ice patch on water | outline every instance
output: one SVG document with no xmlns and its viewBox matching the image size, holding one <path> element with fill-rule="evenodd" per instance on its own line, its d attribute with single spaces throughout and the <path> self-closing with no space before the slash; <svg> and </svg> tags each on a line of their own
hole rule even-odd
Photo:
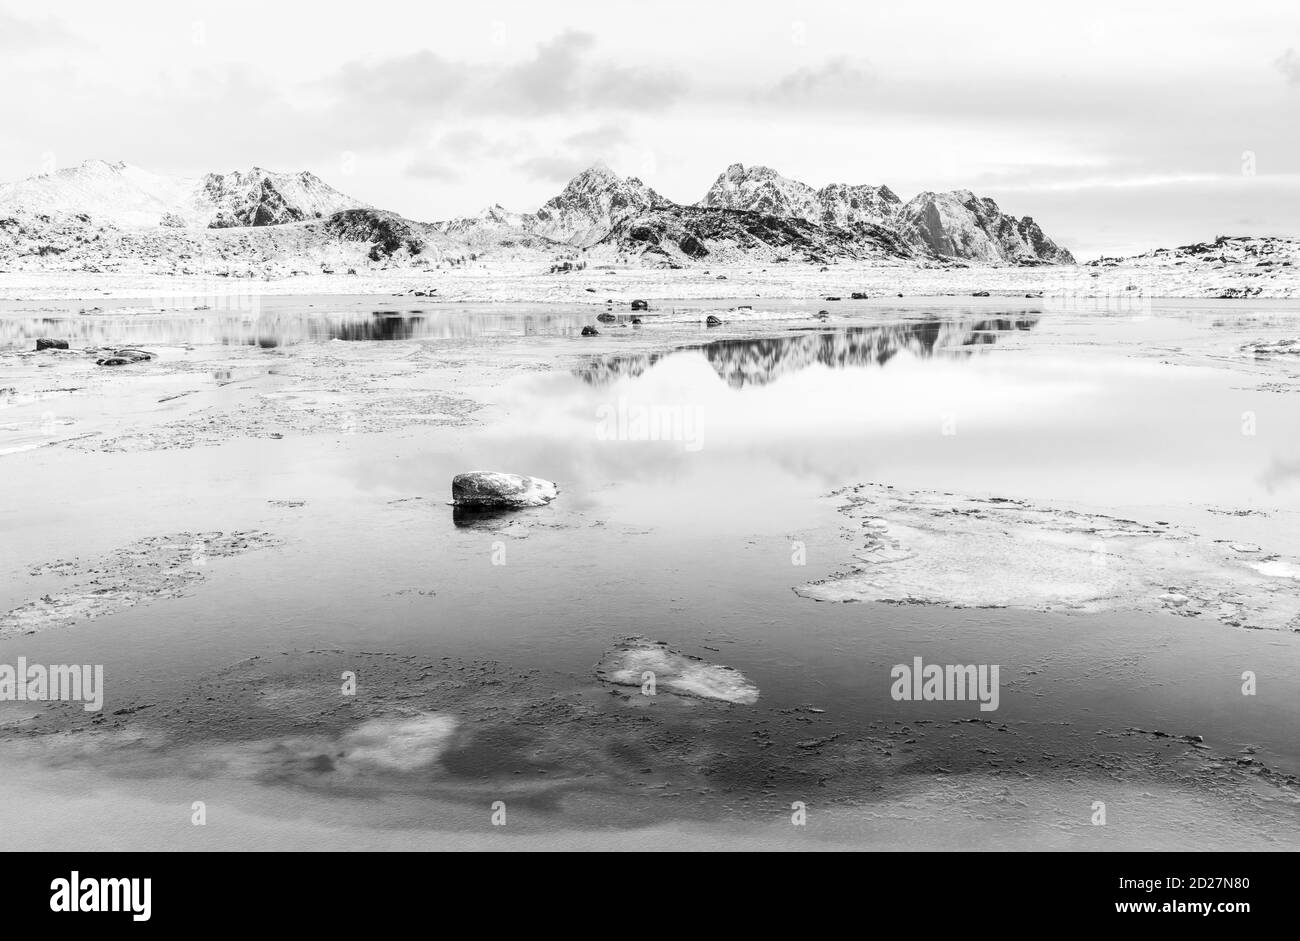
<svg viewBox="0 0 1300 941">
<path fill-rule="evenodd" d="M 642 687 L 647 673 L 653 674 L 656 692 L 666 690 L 683 696 L 748 705 L 757 701 L 760 690 L 739 671 L 724 665 L 713 664 L 696 657 L 684 654 L 642 638 L 630 638 L 611 651 L 597 667 L 597 675 L 605 681 L 616 685 Z"/>
<path fill-rule="evenodd" d="M 94 561 L 62 560 L 32 567 L 28 574 L 34 577 L 56 574 L 68 579 L 69 583 L 0 615 L 0 636 L 32 633 L 49 627 L 61 627 L 110 615 L 157 600 L 184 597 L 210 573 L 209 561 L 280 545 L 280 540 L 267 532 L 251 531 L 180 533 L 142 538 Z"/>
<path fill-rule="evenodd" d="M 440 713 L 423 713 L 412 716 L 374 718 L 349 729 L 328 733 L 204 744 L 187 758 L 207 773 L 218 770 L 241 778 L 316 781 L 329 774 L 336 781 L 366 781 L 377 775 L 414 772 L 434 764 L 451 745 L 459 724 L 453 716 Z"/>
<path fill-rule="evenodd" d="M 1251 564 L 1251 568 L 1263 575 L 1274 577 L 1300 579 L 1300 565 L 1280 560 L 1270 560 Z"/>
<path fill-rule="evenodd" d="M 340 762 L 360 768 L 372 768 L 382 770 L 411 771 L 430 764 L 437 760 L 446 748 L 457 728 L 456 718 L 447 715 L 430 713 L 410 718 L 390 719 L 374 719 L 345 734 L 339 743 L 344 755 Z"/>
<path fill-rule="evenodd" d="M 842 513 L 855 523 L 860 542 L 849 570 L 795 589 L 800 595 L 822 601 L 868 601 L 960 607 L 1005 607 L 1044 611 L 1092 612 L 1130 610 L 1216 617 L 1227 625 L 1280 630 L 1300 630 L 1300 601 L 1288 580 L 1300 579 L 1300 563 L 1276 556 L 1254 561 L 1251 556 L 1263 550 L 1253 542 L 1211 539 L 1163 521 L 1148 523 L 1065 507 L 1008 498 L 906 490 L 870 483 L 836 491 Z"/>
</svg>

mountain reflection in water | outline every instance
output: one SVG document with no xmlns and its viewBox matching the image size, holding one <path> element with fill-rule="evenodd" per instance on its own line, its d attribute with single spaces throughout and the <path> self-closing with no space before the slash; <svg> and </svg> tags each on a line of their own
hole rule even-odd
<svg viewBox="0 0 1300 941">
<path fill-rule="evenodd" d="M 923 359 L 941 355 L 955 357 L 971 355 L 980 346 L 993 344 L 1005 333 L 1032 330 L 1039 318 L 1029 317 L 927 321 L 841 328 L 833 330 L 800 331 L 787 336 L 757 339 L 723 339 L 664 352 L 606 356 L 596 359 L 573 371 L 589 385 L 605 385 L 623 378 L 636 378 L 665 357 L 688 351 L 702 352 L 719 376 L 733 388 L 765 385 L 782 376 L 816 364 L 832 368 L 881 367 L 902 351 Z"/>
</svg>

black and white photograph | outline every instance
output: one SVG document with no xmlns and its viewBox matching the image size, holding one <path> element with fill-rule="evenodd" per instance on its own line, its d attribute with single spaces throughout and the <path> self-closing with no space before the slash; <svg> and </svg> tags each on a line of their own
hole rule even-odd
<svg viewBox="0 0 1300 941">
<path fill-rule="evenodd" d="M 1054 857 L 1300 850 L 1300 8 L 1292 1 L 1058 4 L 1019 2 L 480 3 L 0 2 L 0 849 L 99 858 L 100 870 L 69 865 L 32 906 L 149 920 L 147 885 L 111 882 L 114 854 L 357 852 L 896 852 L 1050 854 Z M 1090 894 L 1112 912 L 1168 889 L 1214 921 L 1250 910 L 1250 879 L 1230 865 L 1161 868 L 1157 860 Z M 1180 880 L 1213 875 L 1210 896 Z"/>
</svg>

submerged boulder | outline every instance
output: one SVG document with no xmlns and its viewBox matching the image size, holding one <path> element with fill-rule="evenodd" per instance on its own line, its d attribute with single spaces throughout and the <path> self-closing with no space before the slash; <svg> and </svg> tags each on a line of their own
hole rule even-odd
<svg viewBox="0 0 1300 941">
<path fill-rule="evenodd" d="M 558 494 L 556 483 L 535 477 L 496 472 L 471 472 L 455 475 L 452 484 L 452 501 L 455 506 L 494 509 L 509 509 L 542 506 L 552 501 Z"/>
</svg>

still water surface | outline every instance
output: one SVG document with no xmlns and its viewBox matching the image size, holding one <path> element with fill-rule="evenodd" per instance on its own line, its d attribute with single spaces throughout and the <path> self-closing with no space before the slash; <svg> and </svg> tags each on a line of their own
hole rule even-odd
<svg viewBox="0 0 1300 941">
<path fill-rule="evenodd" d="M 472 356 L 515 356 L 535 342 L 572 343 L 590 311 L 286 310 L 261 318 L 4 314 L 0 340 L 16 348 L 63 325 L 77 344 L 129 342 L 243 348 L 245 358 L 346 340 L 349 349 L 456 341 L 457 356 L 471 355 L 465 387 L 489 402 L 481 422 L 467 427 L 410 429 L 382 434 L 232 441 L 220 447 L 124 454 L 75 453 L 52 447 L 0 458 L 22 486 L 0 494 L 6 609 L 31 596 L 21 568 L 49 558 L 96 555 L 145 534 L 261 527 L 285 539 L 284 548 L 221 561 L 193 594 L 50 633 L 3 640 L 7 655 L 104 663 L 118 697 L 164 702 L 242 657 L 327 648 L 486 659 L 544 672 L 555 689 L 590 684 L 592 666 L 619 637 L 642 635 L 741 670 L 759 687 L 764 711 L 816 708 L 816 728 L 788 735 L 853 736 L 876 722 L 967 718 L 971 704 L 892 702 L 889 667 L 921 655 L 929 663 L 1000 663 L 1004 686 L 997 720 L 1021 729 L 1020 750 L 1085 749 L 1098 733 L 1135 726 L 1201 734 L 1216 751 L 1231 755 L 1247 744 L 1276 767 L 1299 771 L 1300 677 L 1294 636 L 1234 631 L 1216 623 L 1167 617 L 1047 615 L 1013 611 L 819 604 L 796 597 L 791 588 L 840 569 L 850 550 L 828 490 L 863 481 L 1081 505 L 1124 516 L 1204 523 L 1208 507 L 1291 515 L 1300 509 L 1300 402 L 1203 358 L 1174 362 L 1149 350 L 1193 346 L 1215 330 L 1202 318 L 1119 319 L 1089 326 L 1030 307 L 997 310 L 916 304 L 841 313 L 831 322 L 770 323 L 761 338 L 648 323 L 637 340 L 594 354 L 565 348 L 559 369 L 522 371 L 487 389 L 475 382 Z M 559 481 L 561 499 L 504 523 L 459 520 L 445 503 L 452 475 L 471 468 L 516 471 Z M 927 774 L 971 766 L 969 742 L 948 733 L 920 738 Z M 737 813 L 737 798 L 773 796 L 772 782 L 730 766 L 710 804 Z M 1252 668 L 1277 692 L 1241 709 L 1238 675 Z M 503 770 L 481 749 L 459 767 L 468 781 Z M 738 754 L 753 747 L 752 728 L 717 733 Z M 657 329 L 671 333 L 669 348 L 643 339 Z M 1242 435 L 1243 413 L 1255 414 L 1257 434 Z M 270 507 L 269 500 L 306 501 L 300 508 Z M 860 781 L 864 799 L 879 782 Z"/>
</svg>

